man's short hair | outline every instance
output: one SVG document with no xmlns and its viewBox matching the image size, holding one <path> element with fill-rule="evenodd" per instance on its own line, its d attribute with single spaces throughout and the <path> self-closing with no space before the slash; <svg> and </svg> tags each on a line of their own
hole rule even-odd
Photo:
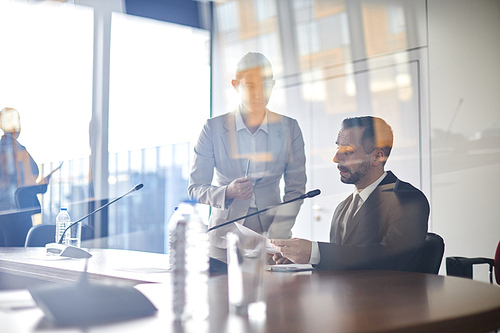
<svg viewBox="0 0 500 333">
<path fill-rule="evenodd" d="M 364 129 L 361 142 L 365 152 L 367 154 L 377 149 L 381 149 L 384 153 L 386 158 L 389 156 L 393 145 L 393 133 L 391 127 L 381 118 L 370 116 L 365 116 L 361 117 L 345 118 L 342 123 L 342 129 L 346 129 L 355 127 L 359 127 Z"/>
<path fill-rule="evenodd" d="M 272 66 L 270 62 L 263 54 L 254 52 L 249 52 L 241 58 L 237 64 L 236 69 L 236 78 L 240 79 L 242 74 L 253 69 L 258 68 L 262 68 L 262 74 L 266 80 L 273 80 L 273 71 Z"/>
</svg>

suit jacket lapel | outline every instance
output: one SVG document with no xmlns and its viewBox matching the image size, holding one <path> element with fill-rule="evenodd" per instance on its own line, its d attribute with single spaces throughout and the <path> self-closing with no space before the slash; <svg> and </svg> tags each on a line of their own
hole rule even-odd
<svg viewBox="0 0 500 333">
<path fill-rule="evenodd" d="M 222 140 L 227 156 L 227 160 L 236 173 L 242 177 L 245 175 L 241 168 L 239 157 L 238 146 L 238 142 L 235 121 L 235 112 L 230 112 L 226 118 L 224 125 L 226 132 L 221 135 Z"/>
<path fill-rule="evenodd" d="M 266 162 L 266 177 L 273 173 L 278 161 L 280 161 L 286 158 L 286 157 L 282 155 L 286 153 L 284 148 L 287 141 L 284 137 L 283 124 L 281 116 L 268 110 L 268 150 L 269 157 Z"/>
<path fill-rule="evenodd" d="M 338 244 L 342 244 L 342 237 L 339 225 L 344 217 L 347 209 L 352 200 L 352 193 L 345 200 L 340 203 L 335 211 L 334 215 L 332 219 L 330 234 L 330 242 Z"/>
<path fill-rule="evenodd" d="M 343 239 L 342 243 L 346 242 L 359 223 L 364 219 L 370 216 L 371 212 L 382 203 L 388 197 L 383 193 L 393 191 L 395 184 L 393 181 L 392 177 L 395 178 L 393 174 L 389 174 L 390 170 L 387 175 L 384 179 L 371 194 L 368 198 L 363 204 L 359 210 L 354 216 L 350 222 L 346 227 L 346 233 Z"/>
</svg>

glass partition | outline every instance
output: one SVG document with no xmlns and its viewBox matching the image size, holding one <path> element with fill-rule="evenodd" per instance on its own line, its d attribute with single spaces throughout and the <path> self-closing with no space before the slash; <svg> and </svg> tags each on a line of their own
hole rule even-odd
<svg viewBox="0 0 500 333">
<path fill-rule="evenodd" d="M 94 10 L 90 7 L 84 7 L 68 3 L 30 3 L 0 0 L 0 28 L 6 33 L 0 34 L 3 52 L 0 56 L 1 87 L 0 108 L 11 107 L 19 110 L 22 132 L 18 139 L 19 144 L 24 145 L 38 165 L 41 177 L 51 175 L 46 192 L 38 196 L 42 213 L 36 216 L 35 223 L 55 223 L 55 218 L 61 206 L 67 206 L 73 221 L 126 192 L 138 183 L 144 184 L 144 188 L 109 207 L 105 237 L 83 245 L 160 252 L 166 252 L 168 248 L 166 225 L 176 205 L 187 197 L 187 182 L 192 148 L 190 143 L 196 140 L 203 123 L 210 116 L 210 36 L 207 31 L 113 12 L 111 27 L 109 109 L 109 147 L 103 147 L 109 154 L 109 198 L 95 200 L 92 173 L 90 169 L 89 125 L 92 117 L 93 56 L 94 40 Z M 93 226 L 93 218 L 83 221 Z"/>
<path fill-rule="evenodd" d="M 284 114 L 297 119 L 304 135 L 307 160 L 308 191 L 320 187 L 322 194 L 304 203 L 293 230 L 295 236 L 318 240 L 328 240 L 333 209 L 352 191 L 352 187 L 340 183 L 336 167 L 332 160 L 336 148 L 335 141 L 342 119 L 362 115 L 374 115 L 385 119 L 393 128 L 395 136 L 395 146 L 387 165 L 396 175 L 422 189 L 430 199 L 429 137 L 427 84 L 426 1 L 399 1 L 345 0 L 327 1 L 317 0 L 269 1 L 252 1 L 230 0 L 215 4 L 214 65 L 213 116 L 233 110 L 237 104 L 236 96 L 230 84 L 237 60 L 247 52 L 260 52 L 266 55 L 273 65 L 276 83 L 268 108 L 272 111 Z"/>
</svg>

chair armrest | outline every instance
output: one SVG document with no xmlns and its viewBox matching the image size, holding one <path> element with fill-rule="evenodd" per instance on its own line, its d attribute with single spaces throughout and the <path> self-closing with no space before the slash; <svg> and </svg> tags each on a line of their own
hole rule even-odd
<svg viewBox="0 0 500 333">
<path fill-rule="evenodd" d="M 446 257 L 446 263 L 447 275 L 451 276 L 455 276 L 468 278 L 473 279 L 473 266 L 479 264 L 489 264 L 489 270 L 490 282 L 492 283 L 493 280 L 492 277 L 494 265 L 494 259 L 478 257 L 477 258 L 455 257 Z"/>
</svg>

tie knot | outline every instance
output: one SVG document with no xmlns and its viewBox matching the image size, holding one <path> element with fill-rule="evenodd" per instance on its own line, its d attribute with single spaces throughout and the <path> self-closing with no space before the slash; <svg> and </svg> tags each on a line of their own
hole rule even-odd
<svg viewBox="0 0 500 333">
<path fill-rule="evenodd" d="M 360 196 L 358 193 L 354 195 L 353 206 L 356 207 L 357 207 L 358 204 L 360 200 Z"/>
</svg>

